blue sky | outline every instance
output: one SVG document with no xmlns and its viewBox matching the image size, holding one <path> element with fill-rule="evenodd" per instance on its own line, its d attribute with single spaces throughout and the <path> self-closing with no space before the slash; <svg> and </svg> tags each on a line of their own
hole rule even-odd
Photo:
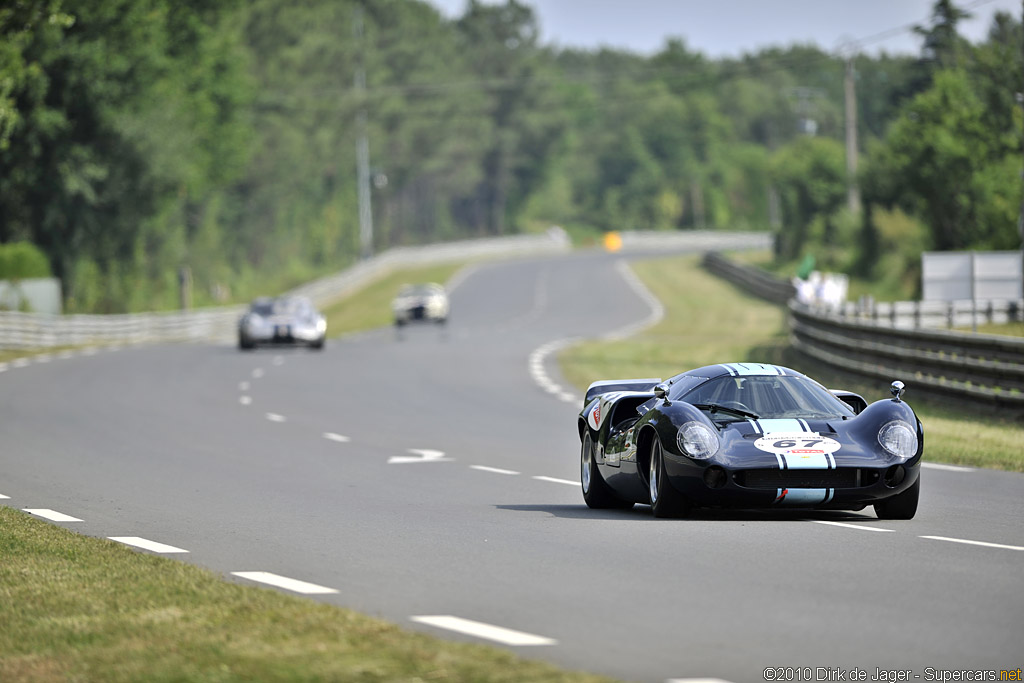
<svg viewBox="0 0 1024 683">
<path fill-rule="evenodd" d="M 835 51 L 842 41 L 872 37 L 890 30 L 928 21 L 935 0 L 524 0 L 538 14 L 543 42 L 564 47 L 594 48 L 608 46 L 648 54 L 658 51 L 669 37 L 683 37 L 690 48 L 698 50 L 710 57 L 736 56 L 770 45 L 788 45 L 794 43 L 813 43 L 828 51 Z M 996 11 L 1007 11 L 1019 18 L 1022 11 L 1021 0 L 959 0 L 958 6 L 969 9 L 976 17 L 962 25 L 962 33 L 973 41 L 983 39 Z M 894 35 L 867 43 L 862 50 L 871 54 L 884 50 L 891 53 L 918 54 L 921 40 L 910 31 L 896 31 Z M 468 0 L 427 0 L 449 17 L 460 16 Z"/>
</svg>

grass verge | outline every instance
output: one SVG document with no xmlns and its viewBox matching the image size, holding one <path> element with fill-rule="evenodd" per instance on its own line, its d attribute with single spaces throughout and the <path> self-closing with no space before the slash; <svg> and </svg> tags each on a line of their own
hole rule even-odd
<svg viewBox="0 0 1024 683">
<path fill-rule="evenodd" d="M 774 362 L 802 371 L 828 386 L 860 392 L 869 402 L 887 397 L 888 384 L 839 372 L 805 357 L 789 346 L 785 309 L 755 298 L 700 268 L 696 256 L 635 262 L 633 269 L 654 295 L 661 300 L 667 312 L 663 321 L 628 340 L 612 342 L 586 342 L 562 351 L 559 358 L 563 376 L 582 393 L 593 380 L 635 377 L 668 377 L 686 369 L 719 362 Z M 904 379 L 908 386 L 907 398 L 925 425 L 926 442 L 925 459 L 930 461 L 1024 472 L 1024 424 L 915 397 L 912 379 Z"/>
<path fill-rule="evenodd" d="M 0 680 L 26 682 L 73 681 L 482 681 L 546 681 L 562 683 L 594 683 L 610 679 L 560 670 L 550 664 L 522 659 L 504 650 L 480 645 L 446 642 L 347 610 L 270 590 L 225 582 L 219 574 L 186 563 L 137 552 L 115 542 L 82 536 L 0 505 L 0 624 Z"/>
</svg>

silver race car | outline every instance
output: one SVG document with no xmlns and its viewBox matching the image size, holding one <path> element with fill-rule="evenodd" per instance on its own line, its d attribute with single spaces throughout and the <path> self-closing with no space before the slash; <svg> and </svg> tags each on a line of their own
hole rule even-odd
<svg viewBox="0 0 1024 683">
<path fill-rule="evenodd" d="M 304 297 L 292 297 L 284 296 L 276 298 L 264 297 L 254 300 L 239 322 L 238 343 L 240 349 L 252 349 L 261 344 L 304 344 L 314 349 L 320 349 L 324 346 L 326 331 L 326 320 L 322 314 L 317 311 L 310 300 Z"/>
<path fill-rule="evenodd" d="M 432 321 L 438 323 L 445 323 L 449 314 L 449 299 L 442 285 L 434 283 L 419 284 L 403 286 L 392 303 L 395 324 L 400 327 L 409 322 L 418 321 Z"/>
</svg>

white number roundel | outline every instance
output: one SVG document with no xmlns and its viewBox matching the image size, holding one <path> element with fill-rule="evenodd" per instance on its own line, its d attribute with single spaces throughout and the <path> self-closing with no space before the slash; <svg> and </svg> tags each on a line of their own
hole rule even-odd
<svg viewBox="0 0 1024 683">
<path fill-rule="evenodd" d="M 763 436 L 756 440 L 754 444 L 756 448 L 779 455 L 821 455 L 834 453 L 841 448 L 841 444 L 832 438 L 813 433 L 775 433 Z"/>
</svg>

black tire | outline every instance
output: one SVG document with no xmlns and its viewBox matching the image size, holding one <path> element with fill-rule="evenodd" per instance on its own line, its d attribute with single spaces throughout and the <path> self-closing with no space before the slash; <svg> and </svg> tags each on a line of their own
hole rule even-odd
<svg viewBox="0 0 1024 683">
<path fill-rule="evenodd" d="M 322 337 L 315 341 L 310 344 L 310 348 L 317 350 L 323 350 L 325 343 L 325 337 Z"/>
<path fill-rule="evenodd" d="M 633 507 L 633 503 L 619 499 L 612 491 L 599 472 L 594 453 L 594 447 L 589 429 L 586 429 L 581 449 L 581 484 L 584 500 L 591 509 L 629 509 Z"/>
<path fill-rule="evenodd" d="M 240 334 L 239 339 L 238 345 L 239 349 L 244 350 L 251 350 L 255 348 L 255 343 L 245 336 Z"/>
<path fill-rule="evenodd" d="M 652 512 L 655 518 L 674 518 L 683 517 L 688 514 L 690 506 L 685 497 L 673 488 L 668 479 L 664 463 L 663 450 L 659 437 L 655 436 L 652 442 L 649 464 L 648 481 L 648 487 Z"/>
<path fill-rule="evenodd" d="M 879 519 L 892 520 L 909 520 L 915 516 L 918 506 L 920 490 L 920 474 L 917 480 L 905 491 L 886 500 L 873 505 L 876 514 Z"/>
</svg>

